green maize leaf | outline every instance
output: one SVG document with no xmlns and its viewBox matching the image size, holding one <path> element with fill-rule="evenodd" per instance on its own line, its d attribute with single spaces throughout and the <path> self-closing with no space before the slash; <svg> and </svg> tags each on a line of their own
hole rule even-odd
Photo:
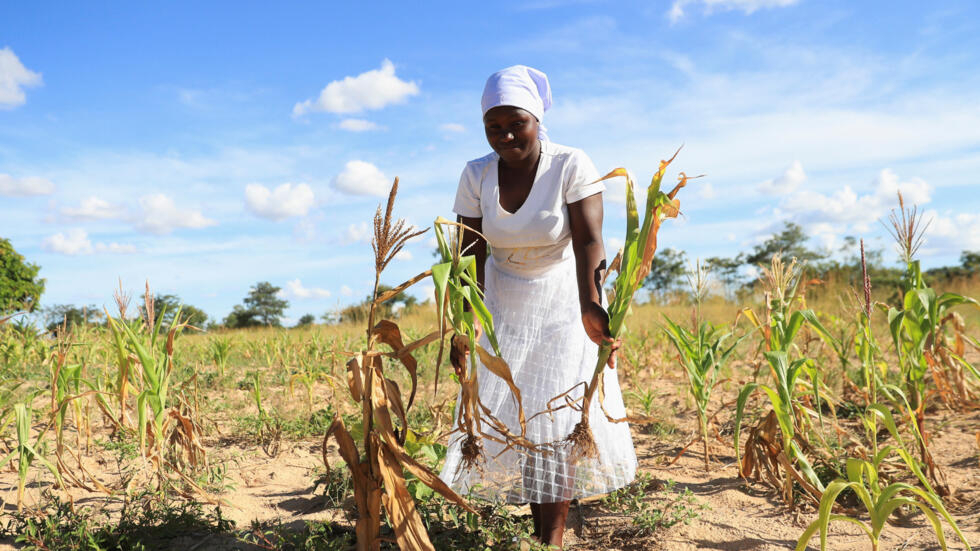
<svg viewBox="0 0 980 551">
<path fill-rule="evenodd" d="M 848 481 L 863 484 L 864 482 L 864 475 L 867 474 L 869 479 L 868 485 L 873 487 L 875 485 L 871 479 L 876 473 L 873 468 L 869 468 L 868 462 L 857 458 L 847 458 L 845 469 Z"/>
<path fill-rule="evenodd" d="M 795 456 L 799 463 L 800 469 L 804 475 L 812 485 L 822 492 L 825 490 L 824 486 L 815 472 L 805 455 L 794 440 L 790 440 L 789 443 L 794 456 Z"/>
<path fill-rule="evenodd" d="M 954 531 L 969 551 L 973 550 L 953 518 L 944 506 L 941 500 L 934 492 L 925 490 L 911 485 L 908 490 L 920 497 L 942 516 Z M 941 528 L 937 528 L 937 535 L 941 532 Z M 938 523 L 933 522 L 935 527 Z M 922 510 L 925 514 L 925 509 Z"/>
<path fill-rule="evenodd" d="M 893 438 L 898 442 L 900 446 L 904 448 L 905 445 L 898 430 L 891 411 L 882 404 L 872 404 L 867 407 L 867 409 L 873 412 L 881 418 L 884 422 L 886 427 Z"/>
<path fill-rule="evenodd" d="M 474 287 L 467 287 L 467 299 L 472 306 L 484 329 L 484 333 L 487 337 L 493 349 L 495 354 L 499 357 L 501 353 L 499 347 L 496 337 L 493 325 L 493 316 L 475 290 L 474 292 Z"/>
<path fill-rule="evenodd" d="M 0 468 L 4 467 L 5 466 L 11 461 L 17 452 L 17 450 L 15 449 L 7 454 L 1 461 L 0 459 Z"/>
<path fill-rule="evenodd" d="M 861 486 L 840 480 L 835 480 L 829 484 L 820 501 L 818 512 L 818 517 L 804 533 L 798 542 L 796 549 L 798 551 L 805 551 L 806 545 L 814 532 L 820 531 L 820 545 L 821 551 L 826 550 L 826 539 L 833 505 L 838 495 L 846 489 Z"/>
<path fill-rule="evenodd" d="M 442 226 L 437 219 L 434 225 L 438 248 L 442 259 L 445 262 L 450 262 L 452 255 L 449 246 L 443 233 Z"/>
<path fill-rule="evenodd" d="M 810 309 L 805 310 L 801 310 L 800 313 L 806 320 L 816 331 L 819 337 L 836 350 L 841 349 L 843 343 L 833 336 L 821 322 L 815 312 Z"/>
<path fill-rule="evenodd" d="M 633 236 L 638 229 L 639 225 L 639 217 L 633 187 L 633 183 L 627 174 L 626 179 L 626 205 L 627 219 L 626 236 Z"/>
<path fill-rule="evenodd" d="M 479 297 L 483 297 L 484 293 L 480 289 L 475 275 L 471 276 L 468 272 L 464 271 L 459 274 L 461 280 L 472 288 L 475 296 Z"/>
<path fill-rule="evenodd" d="M 780 348 L 785 350 L 792 343 L 803 324 L 804 320 L 804 317 L 801 311 L 797 311 L 792 314 L 786 327 L 785 332 L 780 340 Z"/>
<path fill-rule="evenodd" d="M 969 362 L 965 359 L 949 351 L 949 355 L 955 359 L 960 365 L 972 373 L 975 378 L 980 379 L 980 371 L 973 364 Z M 976 341 L 970 337 L 962 335 L 972 342 Z"/>
<path fill-rule="evenodd" d="M 21 445 L 29 452 L 31 458 L 37 460 L 48 469 L 60 484 L 64 484 L 60 473 L 54 465 L 38 453 L 32 445 L 26 442 Z"/>
<path fill-rule="evenodd" d="M 794 421 L 792 415 L 792 410 L 787 408 L 787 404 L 781 397 L 777 391 L 766 385 L 760 385 L 759 387 L 769 398 L 771 403 L 784 438 L 788 441 L 795 434 L 794 425 Z"/>
<path fill-rule="evenodd" d="M 734 422 L 734 433 L 733 433 L 736 461 L 739 466 L 739 470 L 741 473 L 740 440 L 740 430 L 745 407 L 748 397 L 760 386 L 758 383 L 750 382 L 745 385 L 740 392 L 737 398 L 736 410 Z"/>
<path fill-rule="evenodd" d="M 473 255 L 461 256 L 459 262 L 459 272 L 461 276 L 465 273 L 467 273 L 475 280 L 477 277 L 475 257 Z"/>
<path fill-rule="evenodd" d="M 132 345 L 143 367 L 143 373 L 148 382 L 151 387 L 156 388 L 159 384 L 157 367 L 150 353 L 141 344 L 138 337 L 128 325 L 123 322 L 122 327 L 130 344 Z"/>
<path fill-rule="evenodd" d="M 152 349 L 156 346 L 156 342 L 166 311 L 166 306 L 164 306 L 160 312 L 155 313 L 157 317 L 153 326 L 151 329 L 151 341 L 150 345 Z"/>
<path fill-rule="evenodd" d="M 146 409 L 147 391 L 143 391 L 138 395 L 137 400 L 138 430 L 141 450 L 145 455 L 146 445 L 146 426 L 147 422 L 146 415 Z"/>
</svg>

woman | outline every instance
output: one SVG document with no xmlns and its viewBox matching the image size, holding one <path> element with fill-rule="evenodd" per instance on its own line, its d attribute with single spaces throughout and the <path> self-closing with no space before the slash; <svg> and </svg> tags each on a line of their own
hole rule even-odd
<svg viewBox="0 0 980 551">
<path fill-rule="evenodd" d="M 551 89 L 545 73 L 520 65 L 497 72 L 488 79 L 482 99 L 483 123 L 492 153 L 465 165 L 453 207 L 459 221 L 487 237 L 464 231 L 463 244 L 476 254 L 479 285 L 483 286 L 504 360 L 510 367 L 528 418 L 526 437 L 534 443 L 546 445 L 546 452 L 509 449 L 484 438 L 484 463 L 469 469 L 463 465 L 460 447 L 462 435 L 452 437 L 441 477 L 460 493 L 472 492 L 517 503 L 530 502 L 537 540 L 561 547 L 570 500 L 611 491 L 629 483 L 635 476 L 636 460 L 628 425 L 610 423 L 595 402 L 589 416 L 600 458 L 572 460 L 569 447 L 563 443 L 581 416 L 570 408 L 531 417 L 549 408 L 549 400 L 572 389 L 571 397 L 579 398 L 596 365 L 599 343 L 612 343 L 600 285 L 606 262 L 601 230 L 603 185 L 591 160 L 581 151 L 549 142 L 540 121 L 551 104 Z M 506 383 L 479 367 L 480 396 L 484 404 L 516 434 L 519 430 L 517 411 Z M 605 370 L 605 407 L 613 417 L 625 414 L 615 370 Z M 454 353 L 454 366 L 465 359 Z"/>
</svg>

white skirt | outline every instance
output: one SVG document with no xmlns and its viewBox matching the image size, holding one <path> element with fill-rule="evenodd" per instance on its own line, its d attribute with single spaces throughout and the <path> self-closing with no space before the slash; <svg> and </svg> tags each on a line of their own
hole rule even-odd
<svg viewBox="0 0 980 551">
<path fill-rule="evenodd" d="M 569 461 L 570 448 L 562 443 L 582 417 L 581 413 L 567 407 L 551 414 L 540 415 L 527 422 L 526 436 L 532 443 L 548 445 L 547 452 L 531 452 L 517 447 L 502 452 L 504 445 L 483 438 L 484 461 L 477 467 L 467 468 L 463 465 L 460 447 L 465 434 L 452 433 L 440 477 L 462 496 L 471 491 L 482 498 L 519 503 L 551 503 L 611 492 L 630 483 L 635 477 L 637 461 L 628 424 L 609 422 L 600 408 L 597 394 L 590 408 L 590 423 L 599 453 L 598 458 Z M 516 276 L 503 271 L 488 257 L 485 278 L 487 305 L 492 314 L 502 357 L 508 364 L 519 389 L 527 419 L 547 409 L 549 400 L 578 385 L 569 397 L 580 399 L 597 363 L 598 347 L 587 337 L 581 321 L 574 259 L 563 261 L 545 273 L 531 278 Z M 487 408 L 515 434 L 521 432 L 514 400 L 507 384 L 480 365 L 478 373 L 480 398 Z M 605 390 L 605 409 L 616 419 L 626 415 L 616 371 L 607 368 L 603 370 Z M 481 344 L 490 351 L 490 346 L 485 336 Z M 552 406 L 561 406 L 565 400 L 557 400 Z M 484 425 L 483 430 L 495 435 L 492 429 Z"/>
</svg>

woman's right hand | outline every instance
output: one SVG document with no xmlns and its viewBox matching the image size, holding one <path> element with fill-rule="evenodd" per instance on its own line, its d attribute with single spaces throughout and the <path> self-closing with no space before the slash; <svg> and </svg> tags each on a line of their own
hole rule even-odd
<svg viewBox="0 0 980 551">
<path fill-rule="evenodd" d="M 470 350 L 469 343 L 469 339 L 467 335 L 458 333 L 453 335 L 450 348 L 450 362 L 456 372 L 457 376 L 462 376 Z M 475 336 L 475 340 L 478 344 L 483 332 L 480 322 L 476 320 L 474 330 Z"/>
</svg>

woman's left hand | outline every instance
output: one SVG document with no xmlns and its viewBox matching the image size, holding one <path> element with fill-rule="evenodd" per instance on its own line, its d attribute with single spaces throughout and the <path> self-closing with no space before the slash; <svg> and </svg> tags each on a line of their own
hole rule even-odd
<svg viewBox="0 0 980 551">
<path fill-rule="evenodd" d="M 615 367 L 615 362 L 616 352 L 622 343 L 620 339 L 614 339 L 611 334 L 609 328 L 609 319 L 607 311 L 594 301 L 582 310 L 582 320 L 584 328 L 591 341 L 600 346 L 606 344 L 611 346 L 612 352 L 607 363 L 608 367 L 611 369 Z"/>
</svg>

